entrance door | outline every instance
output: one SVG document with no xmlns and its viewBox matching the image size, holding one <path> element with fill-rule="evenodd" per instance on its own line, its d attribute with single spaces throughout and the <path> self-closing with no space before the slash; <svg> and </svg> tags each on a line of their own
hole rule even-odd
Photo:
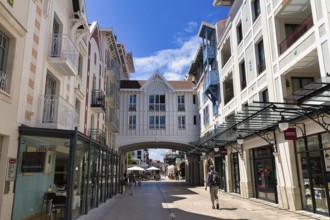
<svg viewBox="0 0 330 220">
<path fill-rule="evenodd" d="M 265 200 L 277 203 L 276 181 L 275 176 L 276 172 L 274 164 L 274 159 L 271 150 L 272 149 L 268 146 L 258 148 L 254 149 L 253 150 L 254 167 L 255 179 L 256 197 Z"/>
</svg>

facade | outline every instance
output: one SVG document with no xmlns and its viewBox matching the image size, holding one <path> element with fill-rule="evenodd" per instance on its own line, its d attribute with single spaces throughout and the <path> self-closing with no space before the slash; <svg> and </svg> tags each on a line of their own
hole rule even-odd
<svg viewBox="0 0 330 220">
<path fill-rule="evenodd" d="M 206 23 L 202 23 L 199 35 L 204 41 L 208 36 L 201 34 L 204 29 L 208 28 L 217 35 L 216 54 L 219 75 L 218 86 L 218 110 L 210 113 L 203 107 L 207 102 L 214 103 L 211 96 L 206 102 L 199 103 L 201 118 L 208 117 L 211 123 L 209 131 L 203 127 L 199 144 L 199 153 L 204 161 L 205 171 L 210 164 L 214 164 L 222 177 L 221 189 L 227 192 L 236 193 L 245 198 L 255 198 L 275 203 L 281 208 L 293 210 L 305 210 L 329 216 L 329 187 L 328 166 L 329 121 L 325 118 L 329 118 L 329 67 L 328 63 L 330 51 L 329 43 L 330 35 L 329 13 L 330 9 L 328 1 L 270 1 L 248 0 L 246 1 L 214 1 L 214 5 L 221 6 L 231 4 L 231 9 L 227 19 L 218 22 L 213 26 Z M 207 71 L 206 59 L 209 55 L 208 47 L 210 39 L 197 52 L 188 77 L 196 78 L 198 93 L 204 93 L 199 97 L 208 95 L 204 85 L 209 83 L 208 76 L 211 71 Z"/>
<path fill-rule="evenodd" d="M 140 149 L 152 148 L 179 149 L 186 152 L 193 148 L 192 143 L 198 141 L 199 135 L 199 131 L 197 105 L 196 95 L 193 83 L 189 81 L 167 81 L 161 73 L 155 72 L 147 81 L 121 80 L 120 97 L 120 131 L 116 138 L 116 144 L 120 150 L 120 154 L 123 155 L 128 152 Z M 125 157 L 121 157 L 122 159 L 120 166 L 125 170 L 126 164 Z"/>
<path fill-rule="evenodd" d="M 111 30 L 100 30 L 96 21 L 89 25 L 87 21 L 84 0 L 62 1 L 43 1 L 33 0 L 18 4 L 13 1 L 0 1 L 0 15 L 1 19 L 0 30 L 0 104 L 2 113 L 0 129 L 0 169 L 5 171 L 0 173 L 0 185 L 2 189 L 0 196 L 0 219 L 12 219 L 43 218 L 55 214 L 54 210 L 60 207 L 65 219 L 74 219 L 99 205 L 119 192 L 119 155 L 115 143 L 115 136 L 118 131 L 119 81 L 124 75 L 123 68 L 127 76 L 134 68 L 131 54 L 127 54 L 122 43 L 118 43 Z"/>
</svg>

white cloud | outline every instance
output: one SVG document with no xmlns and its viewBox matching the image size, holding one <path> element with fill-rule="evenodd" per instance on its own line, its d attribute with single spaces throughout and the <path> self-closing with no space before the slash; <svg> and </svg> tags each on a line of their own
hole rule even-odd
<svg viewBox="0 0 330 220">
<path fill-rule="evenodd" d="M 181 44 L 181 46 L 175 49 L 169 49 L 161 50 L 157 52 L 153 55 L 148 57 L 140 57 L 134 58 L 135 73 L 131 74 L 131 80 L 138 79 L 145 80 L 149 78 L 155 71 L 159 70 L 164 75 L 167 80 L 182 80 L 187 73 L 188 67 L 190 66 L 200 44 L 200 39 L 196 36 L 194 36 L 189 39 Z"/>
<path fill-rule="evenodd" d="M 149 149 L 149 159 L 158 160 L 163 161 L 163 155 L 165 151 L 165 149 Z"/>
</svg>

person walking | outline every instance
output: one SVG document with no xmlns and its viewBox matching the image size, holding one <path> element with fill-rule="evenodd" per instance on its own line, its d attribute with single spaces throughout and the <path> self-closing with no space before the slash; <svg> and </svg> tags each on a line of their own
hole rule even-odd
<svg viewBox="0 0 330 220">
<path fill-rule="evenodd" d="M 209 170 L 206 182 L 205 190 L 207 190 L 208 185 L 210 189 L 210 195 L 212 204 L 212 208 L 215 209 L 215 202 L 216 204 L 216 208 L 219 209 L 220 209 L 219 204 L 218 195 L 219 187 L 219 183 L 220 181 L 218 173 L 214 170 L 214 166 L 212 165 L 211 165 Z"/>
</svg>

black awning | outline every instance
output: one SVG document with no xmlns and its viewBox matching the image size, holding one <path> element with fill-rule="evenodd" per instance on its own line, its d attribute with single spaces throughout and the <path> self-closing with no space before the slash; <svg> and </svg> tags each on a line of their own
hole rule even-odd
<svg viewBox="0 0 330 220">
<path fill-rule="evenodd" d="M 227 121 L 214 129 L 214 131 L 210 132 L 202 137 L 200 141 L 200 145 L 208 146 L 212 146 L 216 145 L 222 147 L 229 144 L 236 143 L 238 137 L 247 138 L 253 135 L 258 135 L 269 131 L 273 131 L 277 128 L 279 121 L 284 119 L 289 122 L 293 123 L 304 118 L 308 118 L 312 119 L 324 128 L 330 133 L 330 124 L 324 118 L 324 113 L 329 121 L 330 119 L 330 74 L 306 86 L 302 89 L 289 96 L 284 103 L 274 102 L 254 102 L 245 107 L 239 112 L 238 112 Z"/>
</svg>

